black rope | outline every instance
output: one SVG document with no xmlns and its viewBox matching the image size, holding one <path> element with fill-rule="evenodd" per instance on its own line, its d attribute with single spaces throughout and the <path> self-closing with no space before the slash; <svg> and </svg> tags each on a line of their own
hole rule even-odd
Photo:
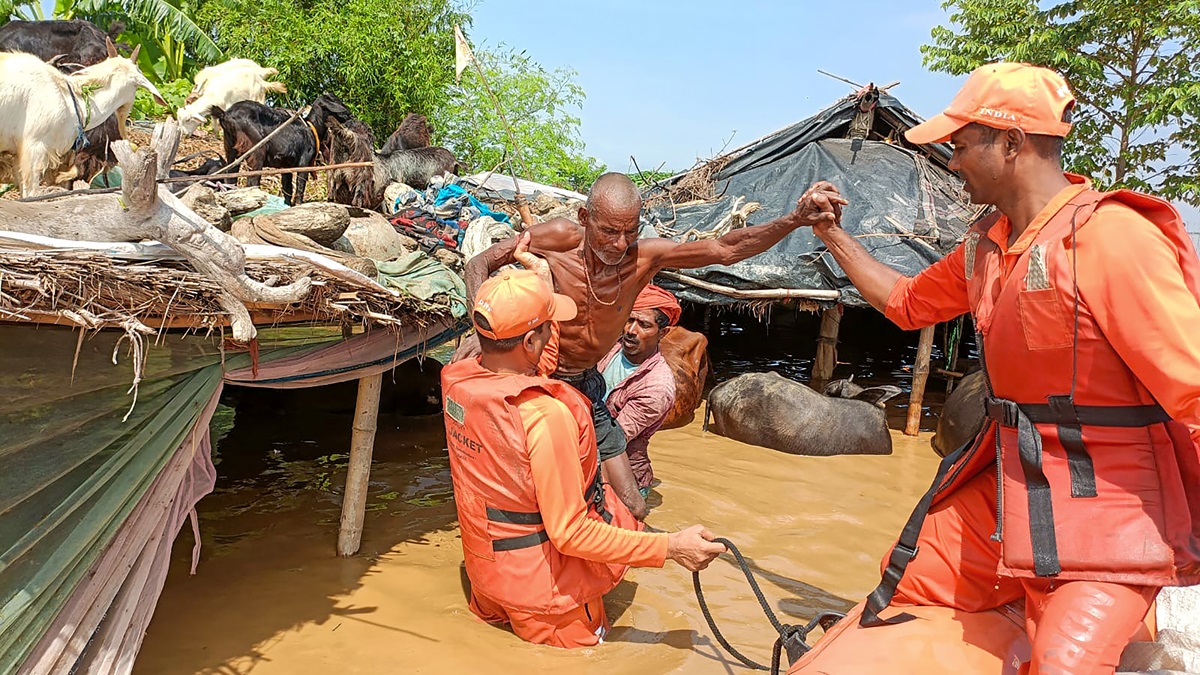
<svg viewBox="0 0 1200 675">
<path fill-rule="evenodd" d="M 698 572 L 693 572 L 693 585 L 701 611 L 709 627 L 719 644 L 730 654 L 747 667 L 755 670 L 768 671 L 774 675 L 781 673 L 782 653 L 786 647 L 790 659 L 794 659 L 811 649 L 805 641 L 809 632 L 819 625 L 826 629 L 845 615 L 834 612 L 825 612 L 817 615 L 805 626 L 795 626 L 781 623 L 770 606 L 752 573 L 747 562 L 735 545 L 727 539 L 715 537 L 714 542 L 723 544 L 734 556 L 739 567 L 745 576 L 765 615 L 779 636 L 774 643 L 770 668 L 758 663 L 747 657 L 732 646 L 719 630 L 704 598 Z"/>
</svg>

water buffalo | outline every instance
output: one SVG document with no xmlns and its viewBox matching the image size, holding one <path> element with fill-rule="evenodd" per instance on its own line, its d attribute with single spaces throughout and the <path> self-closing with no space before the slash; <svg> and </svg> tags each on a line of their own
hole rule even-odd
<svg viewBox="0 0 1200 675">
<path fill-rule="evenodd" d="M 935 433 L 931 440 L 932 449 L 940 456 L 944 457 L 978 434 L 985 421 L 985 399 L 987 395 L 986 382 L 981 369 L 963 377 L 946 401 L 938 421 Z"/>
<path fill-rule="evenodd" d="M 700 402 L 709 369 L 709 363 L 706 349 L 708 341 L 703 334 L 690 331 L 680 326 L 672 326 L 660 341 L 659 348 L 675 376 L 676 386 L 676 396 L 675 403 L 660 428 L 665 429 L 687 426 L 694 418 L 694 412 Z"/>
<path fill-rule="evenodd" d="M 882 404 L 901 392 L 900 388 L 890 385 L 862 388 L 847 380 L 837 380 L 827 385 L 824 395 L 798 382 L 785 378 L 774 372 L 741 375 L 717 386 L 709 394 L 706 418 L 711 414 L 713 431 L 738 441 L 770 448 L 797 455 L 824 456 L 855 454 L 890 454 L 893 449 Z"/>
</svg>

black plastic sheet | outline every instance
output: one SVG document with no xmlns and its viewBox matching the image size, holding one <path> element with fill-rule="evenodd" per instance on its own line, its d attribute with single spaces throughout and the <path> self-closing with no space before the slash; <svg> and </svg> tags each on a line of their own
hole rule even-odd
<svg viewBox="0 0 1200 675">
<path fill-rule="evenodd" d="M 716 176 L 716 191 L 724 196 L 710 203 L 680 206 L 660 205 L 647 209 L 645 217 L 663 236 L 680 235 L 690 230 L 711 231 L 731 212 L 737 198 L 761 203 L 761 209 L 749 217 L 750 224 L 760 224 L 790 212 L 806 189 L 816 180 L 826 180 L 837 186 L 850 203 L 844 208 L 842 225 L 878 259 L 907 275 L 915 275 L 950 251 L 961 240 L 975 214 L 961 190 L 959 179 L 926 156 L 941 160 L 947 155 L 944 146 L 927 146 L 924 152 L 890 143 L 820 136 L 844 130 L 856 108 L 852 100 L 764 139 L 735 156 Z M 680 271 L 683 275 L 737 289 L 796 289 L 840 291 L 840 302 L 857 306 L 867 305 L 811 230 L 802 227 L 762 254 L 730 266 L 716 266 Z M 733 304 L 737 299 L 661 277 L 657 282 L 672 289 L 682 299 L 705 304 Z M 887 112 L 906 126 L 920 121 L 901 106 Z M 885 95 L 880 104 L 895 100 Z"/>
</svg>

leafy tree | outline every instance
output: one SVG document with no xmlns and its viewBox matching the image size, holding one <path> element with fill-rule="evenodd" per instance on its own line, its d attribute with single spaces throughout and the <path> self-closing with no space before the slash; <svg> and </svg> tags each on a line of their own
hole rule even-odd
<svg viewBox="0 0 1200 675">
<path fill-rule="evenodd" d="M 1069 169 L 1093 177 L 1101 187 L 1126 187 L 1152 190 L 1165 197 L 1200 206 L 1200 4 L 1194 0 L 1073 0 L 1050 3 L 1033 0 L 946 0 L 942 6 L 951 12 L 950 25 L 933 28 L 932 43 L 921 47 L 926 65 L 936 71 L 962 75 L 983 64 L 999 60 L 1022 61 L 1052 67 L 1067 77 L 1078 100 L 1073 129 L 1066 146 Z"/>
<path fill-rule="evenodd" d="M 58 19 L 82 19 L 91 21 L 106 31 L 119 22 L 124 28 L 116 40 L 132 45 L 142 45 L 138 62 L 147 76 L 158 83 L 171 82 L 194 72 L 197 62 L 211 62 L 223 59 L 222 52 L 206 33 L 189 18 L 187 0 L 56 0 L 52 17 Z M 0 0 L 0 24 L 16 19 L 35 21 L 46 19 L 40 0 Z"/>
<path fill-rule="evenodd" d="M 226 53 L 255 60 L 280 71 L 279 79 L 287 84 L 292 105 L 307 103 L 325 91 L 339 96 L 382 137 L 386 137 L 410 111 L 432 115 L 446 100 L 446 89 L 453 79 L 453 25 L 471 20 L 449 0 L 205 0 L 196 15 L 199 23 L 207 28 Z"/>
<path fill-rule="evenodd" d="M 606 167 L 584 153 L 584 145 L 579 135 L 580 120 L 574 113 L 583 103 L 586 94 L 575 81 L 576 72 L 569 69 L 547 70 L 524 53 L 502 48 L 498 52 L 476 51 L 488 86 L 497 99 L 512 130 L 519 153 L 514 153 L 509 136 L 486 87 L 473 67 L 463 72 L 461 84 L 451 84 L 447 103 L 430 116 L 440 143 L 453 148 L 460 161 L 476 171 L 498 170 L 545 183 L 585 192 Z"/>
<path fill-rule="evenodd" d="M 655 185 L 664 180 L 676 175 L 677 172 L 654 169 L 637 172 L 628 173 L 629 178 L 640 188 L 647 188 Z"/>
</svg>

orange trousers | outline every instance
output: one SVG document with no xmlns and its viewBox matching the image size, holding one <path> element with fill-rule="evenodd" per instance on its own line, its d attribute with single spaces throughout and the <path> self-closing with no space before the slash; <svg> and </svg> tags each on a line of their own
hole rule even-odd
<svg viewBox="0 0 1200 675">
<path fill-rule="evenodd" d="M 910 563 L 895 593 L 892 606 L 940 606 L 968 612 L 982 612 L 1024 599 L 1025 627 L 1031 648 L 1031 660 L 1020 666 L 1018 672 L 1041 675 L 1113 675 L 1125 645 L 1138 632 L 1159 588 L 1086 581 L 1057 581 L 1050 579 L 1015 579 L 997 575 L 1001 544 L 990 539 L 995 527 L 996 500 L 994 475 L 985 471 L 929 511 L 918 539 L 919 553 Z M 861 641 L 863 649 L 886 649 L 890 625 L 868 628 L 848 627 L 830 639 Z M 788 672 L 850 674 L 835 663 L 821 663 L 821 653 L 813 653 Z M 895 673 L 938 673 L 934 663 L 893 663 Z M 1102 514 L 1097 514 L 1097 527 L 1103 527 Z"/>
<path fill-rule="evenodd" d="M 563 614 L 552 615 L 536 614 L 505 607 L 486 598 L 472 593 L 469 605 L 472 612 L 481 619 L 490 623 L 508 623 L 517 636 L 531 643 L 544 644 L 567 649 L 591 646 L 601 643 L 611 626 L 608 622 L 602 598 L 591 601 Z"/>
</svg>

